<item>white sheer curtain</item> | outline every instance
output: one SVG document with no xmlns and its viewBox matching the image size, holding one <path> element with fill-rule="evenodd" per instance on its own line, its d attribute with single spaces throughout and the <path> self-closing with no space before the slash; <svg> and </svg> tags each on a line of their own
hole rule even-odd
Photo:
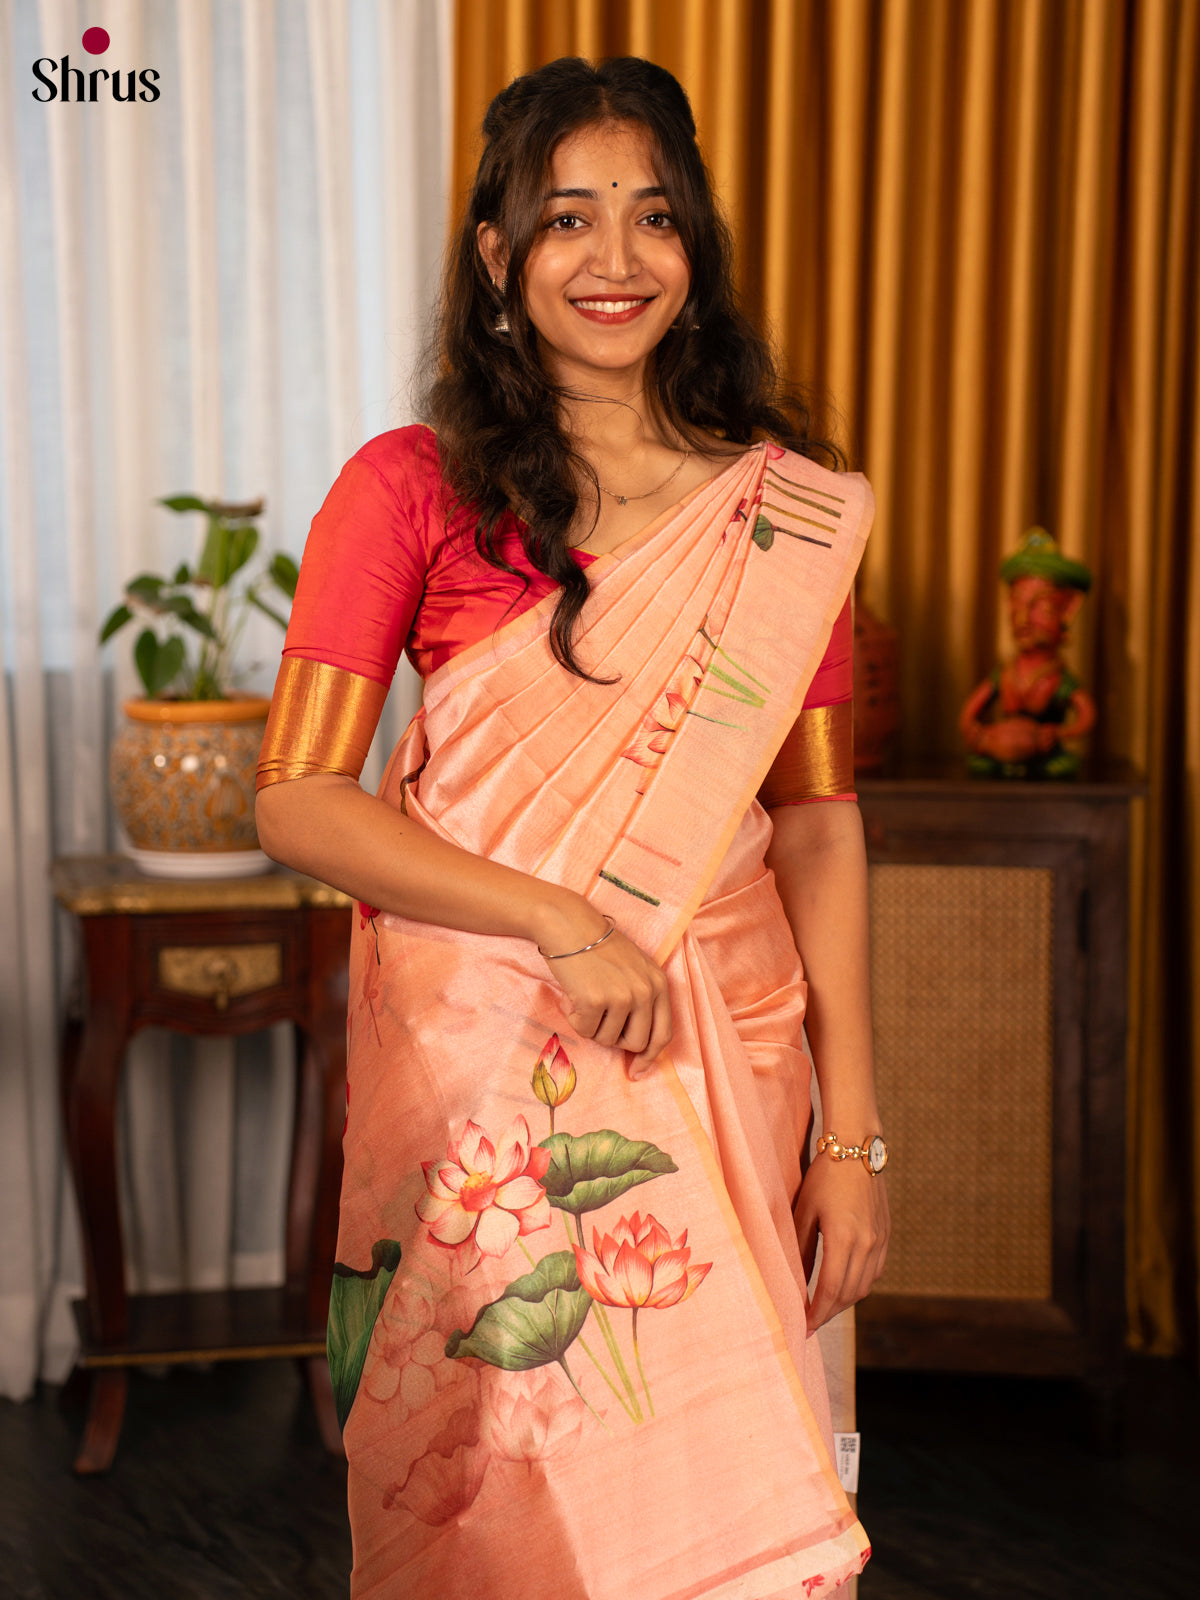
<svg viewBox="0 0 1200 1600">
<path fill-rule="evenodd" d="M 75 973 L 69 930 L 52 907 L 46 870 L 55 854 L 100 852 L 115 843 L 106 797 L 106 750 L 119 698 L 136 691 L 125 645 L 99 656 L 96 627 L 135 571 L 164 569 L 190 554 L 188 529 L 152 503 L 169 492 L 266 499 L 265 542 L 299 555 L 310 520 L 346 456 L 373 434 L 411 419 L 409 382 L 445 243 L 452 0 L 87 0 L 0 0 L 0 812 L 0 1356 L 0 1393 L 27 1396 L 37 1376 L 62 1377 L 74 1352 L 67 1302 L 81 1284 L 73 1199 L 65 1182 L 57 1118 L 57 1053 L 64 998 Z M 145 1289 L 282 1279 L 282 1205 L 291 1123 L 290 1035 L 282 1028 L 256 1040 L 194 1042 L 148 1032 L 130 1050 L 122 1119 L 124 1196 L 131 1283 Z M 117 104 L 102 79 L 96 104 L 36 101 L 33 61 L 70 55 L 72 67 L 158 71 L 157 101 Z M 254 686 L 270 687 L 280 641 L 265 622 L 245 646 Z M 378 745 L 390 744 L 418 699 L 409 675 L 394 690 Z M 85 27 L 111 35 L 103 56 L 83 50 Z"/>
</svg>

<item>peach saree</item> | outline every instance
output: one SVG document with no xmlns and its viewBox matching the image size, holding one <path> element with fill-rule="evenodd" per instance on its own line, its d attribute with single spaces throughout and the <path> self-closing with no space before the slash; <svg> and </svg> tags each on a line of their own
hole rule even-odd
<svg viewBox="0 0 1200 1600">
<path fill-rule="evenodd" d="M 578 652 L 600 683 L 573 678 L 553 661 L 546 638 L 554 595 L 436 670 L 379 792 L 431 830 L 470 850 L 579 890 L 665 966 L 676 1036 L 648 1077 L 630 1081 L 622 1054 L 572 1035 L 544 961 L 528 942 L 462 933 L 361 908 L 352 946 L 345 1176 L 330 1328 L 330 1362 L 347 1448 L 356 1600 L 700 1600 L 822 1596 L 861 1568 L 869 1549 L 832 1469 L 828 1412 L 817 1340 L 806 1338 L 804 1281 L 791 1215 L 809 1116 L 808 1065 L 800 1044 L 806 985 L 765 857 L 772 824 L 753 796 L 800 707 L 860 557 L 872 510 L 867 484 L 760 443 L 688 500 L 593 566 Z"/>
</svg>

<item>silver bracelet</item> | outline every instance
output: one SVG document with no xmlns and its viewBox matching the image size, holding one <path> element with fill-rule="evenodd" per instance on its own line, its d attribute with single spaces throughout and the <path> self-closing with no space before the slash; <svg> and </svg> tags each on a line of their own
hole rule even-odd
<svg viewBox="0 0 1200 1600">
<path fill-rule="evenodd" d="M 598 939 L 573 951 L 550 955 L 537 948 L 546 960 L 562 960 L 595 949 L 611 936 L 615 930 L 615 923 L 612 917 L 606 913 L 602 913 L 610 925 L 605 933 Z"/>
</svg>

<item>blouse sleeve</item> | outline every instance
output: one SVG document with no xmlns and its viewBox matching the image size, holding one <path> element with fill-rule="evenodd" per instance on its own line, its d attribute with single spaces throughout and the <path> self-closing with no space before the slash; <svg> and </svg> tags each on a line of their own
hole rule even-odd
<svg viewBox="0 0 1200 1600">
<path fill-rule="evenodd" d="M 853 626 L 852 599 L 848 598 L 834 625 L 826 651 L 811 684 L 803 708 L 784 741 L 759 791 L 759 802 L 768 810 L 780 806 L 834 799 L 855 799 L 853 772 L 852 684 L 853 674 Z"/>
<path fill-rule="evenodd" d="M 396 468 L 381 447 L 394 440 L 420 449 L 414 429 L 373 441 L 347 463 L 313 521 L 306 545 L 258 769 L 258 788 L 315 773 L 340 773 L 358 779 L 423 590 L 428 560 L 423 538 L 420 495 L 408 492 L 407 475 Z"/>
</svg>

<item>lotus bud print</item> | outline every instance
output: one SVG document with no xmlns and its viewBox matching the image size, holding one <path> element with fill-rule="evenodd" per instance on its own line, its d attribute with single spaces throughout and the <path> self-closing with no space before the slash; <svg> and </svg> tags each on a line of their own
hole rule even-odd
<svg viewBox="0 0 1200 1600">
<path fill-rule="evenodd" d="M 547 1041 L 535 1066 L 530 1084 L 536 1097 L 550 1109 L 550 1134 L 555 1132 L 555 1110 L 569 1099 L 575 1090 L 577 1082 L 576 1071 L 561 1044 L 557 1034 L 553 1034 Z"/>
</svg>

